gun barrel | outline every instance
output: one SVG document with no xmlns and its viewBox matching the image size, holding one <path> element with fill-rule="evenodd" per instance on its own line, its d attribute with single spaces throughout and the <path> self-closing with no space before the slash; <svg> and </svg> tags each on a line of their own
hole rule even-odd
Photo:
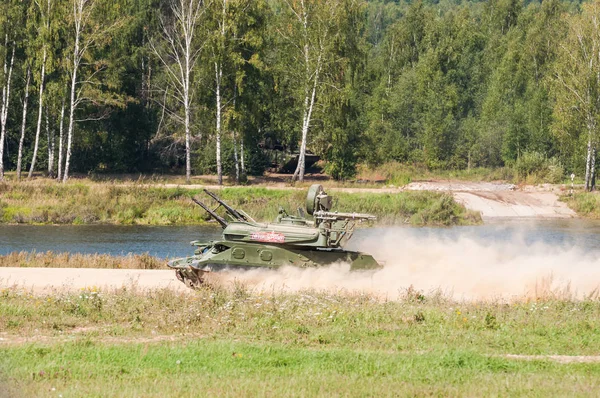
<svg viewBox="0 0 600 398">
<path fill-rule="evenodd" d="M 226 220 L 221 217 L 212 210 L 207 206 L 206 205 L 195 198 L 192 198 L 193 201 L 200 206 L 208 213 L 221 225 L 223 229 L 226 228 L 228 224 Z"/>
<path fill-rule="evenodd" d="M 204 192 L 210 196 L 222 206 L 225 208 L 227 212 L 233 216 L 236 220 L 241 221 L 248 221 L 246 217 L 233 208 L 223 201 L 215 194 L 211 192 L 204 188 Z"/>
<path fill-rule="evenodd" d="M 312 215 L 316 218 L 332 220 L 377 220 L 376 216 L 368 214 L 360 213 L 345 213 L 335 212 L 317 211 Z"/>
</svg>

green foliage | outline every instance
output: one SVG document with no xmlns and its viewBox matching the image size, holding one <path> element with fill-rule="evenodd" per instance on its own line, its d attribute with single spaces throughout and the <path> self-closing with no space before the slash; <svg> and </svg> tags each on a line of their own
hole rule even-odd
<svg viewBox="0 0 600 398">
<path fill-rule="evenodd" d="M 514 165 L 519 177 L 526 179 L 533 176 L 538 180 L 553 183 L 559 183 L 564 179 L 565 175 L 564 168 L 558 159 L 554 158 L 549 159 L 541 153 L 537 152 L 524 152 L 521 157 L 518 158 Z"/>
<path fill-rule="evenodd" d="M 598 110 L 595 63 L 582 62 L 595 41 L 593 18 L 599 0 L 578 4 L 556 0 L 542 1 L 496 0 L 485 2 L 380 1 L 351 0 L 290 2 L 281 0 L 236 0 L 225 3 L 213 2 L 204 10 L 194 43 L 204 43 L 193 84 L 192 147 L 196 173 L 213 173 L 216 168 L 215 143 L 215 61 L 221 68 L 223 166 L 225 174 L 234 175 L 233 146 L 243 144 L 247 174 L 261 174 L 268 165 L 258 146 L 269 140 L 292 152 L 298 150 L 307 100 L 315 87 L 315 99 L 306 147 L 324 159 L 327 172 L 340 181 L 356 177 L 358 163 L 374 168 L 392 162 L 423 165 L 430 170 L 454 172 L 482 168 L 500 168 L 517 164 L 521 178 L 535 174 L 540 180 L 559 181 L 563 170 L 583 176 L 587 138 L 597 140 Z M 160 16 L 169 16 L 165 0 L 95 0 L 88 28 L 106 27 L 104 35 L 82 37 L 95 39 L 84 57 L 81 71 L 82 83 L 73 148 L 72 169 L 83 173 L 140 172 L 181 172 L 185 164 L 181 107 L 172 99 L 173 91 L 162 91 L 172 77 L 153 53 L 153 46 L 160 45 Z M 0 61 L 4 62 L 16 42 L 15 72 L 11 87 L 4 163 L 8 169 L 15 168 L 26 69 L 31 68 L 35 87 L 30 90 L 30 109 L 36 109 L 43 50 L 47 48 L 45 106 L 51 132 L 58 133 L 61 105 L 66 97 L 74 39 L 71 1 L 53 1 L 49 12 L 41 2 L 8 0 L 0 6 Z M 24 146 L 25 164 L 31 160 L 35 117 L 28 116 Z M 46 133 L 41 135 L 39 165 L 47 166 L 49 143 Z M 533 153 L 555 163 L 533 167 Z M 304 33 L 300 5 L 308 7 L 307 29 Z M 4 72 L 0 66 L 0 87 L 6 87 Z M 400 175 L 391 182 L 398 185 L 409 179 Z"/>
<path fill-rule="evenodd" d="M 596 219 L 600 219 L 600 195 L 596 192 L 578 192 L 571 196 L 563 196 L 562 200 L 566 201 L 568 203 L 569 207 L 576 211 L 580 215 L 589 218 Z"/>
<path fill-rule="evenodd" d="M 268 166 L 268 161 L 265 153 L 252 146 L 245 146 L 244 151 L 246 173 L 253 176 L 262 175 Z M 193 168 L 196 174 L 216 174 L 216 151 L 206 151 L 204 147 L 196 151 L 196 156 L 194 156 Z M 235 166 L 234 147 L 232 141 L 224 141 L 221 146 L 221 157 L 223 174 L 233 179 L 235 176 Z M 238 151 L 238 157 L 242 155 Z"/>
</svg>

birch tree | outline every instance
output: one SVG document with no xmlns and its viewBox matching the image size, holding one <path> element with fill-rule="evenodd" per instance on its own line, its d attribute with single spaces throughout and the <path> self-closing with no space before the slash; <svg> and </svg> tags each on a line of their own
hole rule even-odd
<svg viewBox="0 0 600 398">
<path fill-rule="evenodd" d="M 39 29 L 38 34 L 42 41 L 42 51 L 41 66 L 39 84 L 38 107 L 38 113 L 34 146 L 33 155 L 28 176 L 28 178 L 32 178 L 35 167 L 39 145 L 39 141 L 41 129 L 43 113 L 44 95 L 44 89 L 46 73 L 46 66 L 48 55 L 48 47 L 47 40 L 45 37 L 49 31 L 50 25 L 51 0 L 36 0 L 35 2 L 39 10 L 40 22 L 41 25 Z"/>
<path fill-rule="evenodd" d="M 8 57 L 8 33 L 5 36 L 5 49 L 7 49 L 7 53 L 4 62 L 3 73 L 2 103 L 0 107 L 0 180 L 4 180 L 4 150 L 6 135 L 6 129 L 10 100 L 13 66 L 14 68 L 15 50 L 16 44 L 12 41 L 12 50 L 9 61 Z"/>
<path fill-rule="evenodd" d="M 69 117 L 67 125 L 65 160 L 62 181 L 66 182 L 69 176 L 76 123 L 91 121 L 98 121 L 106 118 L 111 110 L 106 109 L 98 114 L 88 114 L 76 119 L 79 107 L 85 103 L 97 106 L 102 104 L 107 105 L 111 104 L 119 106 L 123 106 L 123 99 L 115 93 L 104 93 L 96 87 L 103 85 L 100 79 L 100 74 L 108 68 L 104 61 L 94 59 L 91 50 L 109 42 L 111 38 L 112 31 L 118 27 L 123 20 L 112 21 L 107 15 L 107 10 L 98 8 L 99 0 L 72 0 L 68 6 L 72 6 L 72 27 L 73 39 L 71 55 L 69 62 L 70 85 L 69 94 Z"/>
<path fill-rule="evenodd" d="M 171 15 L 161 17 L 160 43 L 151 40 L 150 44 L 154 53 L 162 65 L 169 82 L 170 89 L 164 88 L 165 99 L 161 105 L 171 116 L 184 126 L 185 136 L 186 182 L 191 183 L 191 117 L 195 88 L 192 83 L 198 60 L 200 58 L 205 41 L 199 34 L 199 25 L 207 7 L 206 0 L 169 0 L 169 11 Z M 183 108 L 183 117 L 179 116 L 176 110 L 168 110 L 168 102 L 174 102 L 178 108 Z"/>
<path fill-rule="evenodd" d="M 7 134 L 7 126 L 13 82 L 12 78 L 15 61 L 15 52 L 17 47 L 17 43 L 21 44 L 22 23 L 24 19 L 23 6 L 18 2 L 13 0 L 0 2 L 0 33 L 0 38 L 4 39 L 0 50 L 3 65 L 0 74 L 0 87 L 2 90 L 2 96 L 0 104 L 0 181 L 4 179 L 4 158 L 6 146 Z"/>
<path fill-rule="evenodd" d="M 256 104 L 256 92 L 247 94 L 253 98 L 244 98 L 244 89 L 248 79 L 248 75 L 255 73 L 262 64 L 259 51 L 263 45 L 265 33 L 264 28 L 265 24 L 264 16 L 268 7 L 264 1 L 254 0 L 218 0 L 213 5 L 211 12 L 212 31 L 211 44 L 214 87 L 216 163 L 218 182 L 222 185 L 223 175 L 223 140 L 230 138 L 233 144 L 233 156 L 236 184 L 245 173 L 243 150 L 243 134 L 240 134 L 242 116 L 238 105 L 251 101 Z"/>
<path fill-rule="evenodd" d="M 65 100 L 63 97 L 61 108 L 59 123 L 59 140 L 58 155 L 57 180 L 61 181 L 62 175 L 63 156 L 64 152 L 63 148 L 64 140 L 64 128 L 65 104 Z"/>
<path fill-rule="evenodd" d="M 217 43 L 217 49 L 214 62 L 215 70 L 216 122 L 216 134 L 215 138 L 216 142 L 216 160 L 218 184 L 222 186 L 222 173 L 221 150 L 222 106 L 222 94 L 221 90 L 223 75 L 223 59 L 225 56 L 225 48 L 227 21 L 227 0 L 220 0 L 220 16 L 218 24 L 219 27 Z"/>
<path fill-rule="evenodd" d="M 45 115 L 46 123 L 47 149 L 48 152 L 47 173 L 50 178 L 54 178 L 54 169 L 55 147 L 55 133 L 53 129 L 52 129 L 50 125 L 49 111 L 47 108 Z"/>
<path fill-rule="evenodd" d="M 231 61 L 233 50 L 231 43 L 232 36 L 233 22 L 230 13 L 230 3 L 237 0 L 219 0 L 214 3 L 214 7 L 213 11 L 216 31 L 214 33 L 212 43 L 212 50 L 214 70 L 215 116 L 215 140 L 217 176 L 218 184 L 222 186 L 223 180 L 222 151 L 222 141 L 226 115 L 228 114 L 226 108 L 232 101 L 235 105 L 235 100 L 230 93 L 228 98 L 226 98 L 226 90 L 231 88 L 230 80 L 231 68 Z M 239 169 L 237 162 L 237 148 L 234 141 L 234 150 L 236 166 Z M 239 171 L 235 180 L 239 182 Z"/>
<path fill-rule="evenodd" d="M 555 70 L 556 96 L 555 115 L 560 119 L 578 118 L 579 124 L 584 126 L 586 134 L 585 181 L 586 190 L 592 190 L 595 177 L 596 152 L 598 144 L 598 124 L 600 120 L 600 1 L 596 0 L 592 2 L 583 4 L 581 15 L 573 15 L 567 16 L 568 32 L 566 39 L 561 43 Z"/>
<path fill-rule="evenodd" d="M 289 73 L 296 72 L 296 77 L 300 85 L 301 107 L 301 140 L 298 161 L 292 180 L 303 181 L 305 172 L 305 156 L 307 149 L 308 138 L 319 91 L 324 84 L 323 73 L 329 61 L 329 57 L 333 42 L 332 38 L 336 31 L 336 22 L 344 8 L 340 0 L 325 1 L 315 0 L 284 0 L 288 16 L 278 30 L 285 45 L 284 51 L 289 51 L 293 53 L 292 64 L 288 65 Z"/>
<path fill-rule="evenodd" d="M 29 90 L 31 75 L 31 71 L 28 66 L 26 76 L 25 91 L 23 99 L 23 107 L 22 118 L 21 133 L 19 141 L 18 155 L 17 162 L 17 167 L 16 171 L 17 179 L 20 180 L 21 178 L 22 162 L 23 147 L 25 136 L 26 129 L 27 113 L 29 94 Z"/>
<path fill-rule="evenodd" d="M 94 5 L 94 0 L 72 0 L 73 11 L 73 15 L 74 40 L 70 72 L 71 78 L 69 104 L 70 111 L 69 115 L 67 135 L 67 143 L 65 165 L 63 177 L 63 182 L 67 181 L 69 177 L 69 172 L 73 138 L 74 122 L 75 112 L 78 105 L 77 84 L 78 86 L 78 71 L 84 55 L 88 48 L 92 43 L 88 42 L 82 44 L 82 36 L 89 22 L 92 9 Z"/>
</svg>

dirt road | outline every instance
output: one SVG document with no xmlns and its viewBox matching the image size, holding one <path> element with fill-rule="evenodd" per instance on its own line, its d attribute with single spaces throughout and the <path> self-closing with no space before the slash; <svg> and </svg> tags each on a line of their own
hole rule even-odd
<svg viewBox="0 0 600 398">
<path fill-rule="evenodd" d="M 13 287 L 18 287 L 38 293 L 50 292 L 54 290 L 69 291 L 75 291 L 95 288 L 103 290 L 109 290 L 118 289 L 123 287 L 141 290 L 167 288 L 178 291 L 191 292 L 181 282 L 176 279 L 174 271 L 170 270 L 149 270 L 115 269 L 67 268 L 22 268 L 0 267 L 0 287 L 4 288 Z"/>
<path fill-rule="evenodd" d="M 511 184 L 501 183 L 452 181 L 427 181 L 408 184 L 404 189 L 409 190 L 419 190 L 442 191 L 451 193 L 457 201 L 469 209 L 481 212 L 482 218 L 571 218 L 576 216 L 575 212 L 569 208 L 564 202 L 559 201 L 560 188 L 552 185 L 517 187 Z"/>
</svg>

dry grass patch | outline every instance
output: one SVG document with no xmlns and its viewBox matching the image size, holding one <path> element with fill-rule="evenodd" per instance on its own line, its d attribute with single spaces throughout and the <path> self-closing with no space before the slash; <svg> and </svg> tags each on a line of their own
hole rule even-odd
<svg viewBox="0 0 600 398">
<path fill-rule="evenodd" d="M 63 268 L 100 268 L 123 269 L 168 269 L 164 260 L 147 254 L 131 254 L 124 256 L 115 256 L 103 254 L 55 253 L 51 251 L 45 252 L 27 252 L 23 251 L 10 253 L 6 255 L 0 255 L 0 267 L 22 267 Z"/>
</svg>

